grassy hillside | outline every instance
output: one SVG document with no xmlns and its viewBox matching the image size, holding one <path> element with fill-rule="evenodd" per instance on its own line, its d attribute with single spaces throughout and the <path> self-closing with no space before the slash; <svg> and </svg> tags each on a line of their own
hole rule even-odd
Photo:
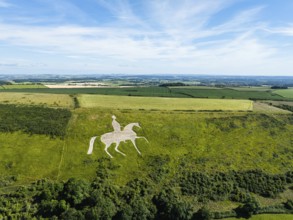
<svg viewBox="0 0 293 220">
<path fill-rule="evenodd" d="M 150 216 L 163 214 L 158 211 L 161 203 L 172 204 L 178 212 L 183 213 L 187 216 L 205 206 L 212 211 L 230 211 L 237 208 L 241 203 L 259 203 L 260 207 L 274 205 L 270 210 L 285 210 L 283 203 L 293 198 L 291 176 L 293 168 L 293 152 L 292 148 L 293 138 L 293 115 L 274 112 L 265 114 L 250 112 L 216 112 L 172 111 L 176 108 L 214 110 L 221 106 L 237 109 L 252 106 L 250 101 L 229 100 L 171 99 L 132 97 L 118 97 L 91 95 L 79 95 L 80 108 L 71 109 L 71 117 L 66 128 L 66 136 L 52 136 L 48 133 L 27 132 L 20 127 L 17 131 L 0 132 L 0 207 L 9 207 L 0 209 L 0 219 L 2 213 L 9 215 L 9 211 L 22 212 L 29 203 L 33 207 L 26 211 L 34 213 L 37 206 L 41 211 L 41 216 L 51 216 L 54 209 L 56 213 L 73 208 L 84 209 L 85 215 L 93 203 L 112 208 L 96 211 L 96 215 L 107 210 L 114 215 L 119 210 L 126 210 L 125 203 L 134 209 Z M 114 143 L 108 150 L 115 157 L 111 160 L 104 150 L 104 146 L 99 139 L 101 135 L 112 131 L 112 114 L 123 127 L 132 122 L 138 122 L 142 128 L 134 128 L 138 135 L 147 138 L 148 142 L 143 139 L 136 139 L 137 146 L 143 155 L 138 154 L 130 141 L 122 142 L 119 148 L 126 156 L 117 153 L 114 149 Z M 29 119 L 40 127 L 46 128 L 49 121 L 57 119 L 49 114 L 40 115 L 26 111 L 26 106 L 14 106 L 21 109 L 9 110 L 10 117 L 0 114 L 5 126 L 23 124 L 23 119 Z M 93 154 L 87 155 L 90 138 L 94 136 L 98 136 L 94 145 Z M 29 184 L 46 177 L 50 182 L 42 181 Z M 71 196 L 79 190 L 73 201 Z M 135 214 L 143 219 L 148 219 L 140 214 Z M 23 186 L 15 192 L 16 186 Z M 71 220 L 77 214 L 71 213 Z M 62 120 L 56 120 L 57 124 L 62 123 Z M 67 180 L 73 177 L 79 180 Z M 172 105 L 166 105 L 172 100 Z M 7 203 L 6 198 L 12 198 Z M 37 111 L 40 107 L 33 107 Z M 53 112 L 61 109 L 52 109 Z M 236 216 L 234 211 L 231 216 Z M 7 120 L 13 118 L 18 120 Z"/>
<path fill-rule="evenodd" d="M 67 179 L 72 173 L 86 178 L 95 171 L 96 159 L 107 156 L 103 149 L 103 145 L 99 141 L 95 144 L 94 153 L 90 156 L 86 155 L 90 137 L 103 134 L 112 131 L 111 122 L 111 115 L 115 114 L 119 122 L 124 126 L 132 122 L 139 122 L 142 128 L 137 130 L 138 134 L 145 137 L 149 140 L 149 144 L 142 140 L 138 140 L 138 145 L 142 152 L 142 158 L 138 155 L 131 143 L 121 143 L 121 151 L 126 153 L 127 157 L 117 154 L 112 147 L 110 151 L 115 157 L 112 162 L 120 168 L 115 171 L 117 175 L 117 181 L 122 183 L 138 175 L 146 175 L 144 162 L 150 157 L 157 155 L 168 155 L 171 159 L 170 166 L 175 169 L 181 158 L 190 163 L 190 167 L 196 170 L 213 171 L 242 170 L 258 168 L 271 173 L 276 173 L 288 171 L 293 168 L 291 148 L 292 144 L 292 116 L 287 115 L 271 116 L 241 113 L 234 114 L 228 113 L 192 113 L 160 112 L 128 110 L 77 109 L 74 114 L 74 120 L 68 130 L 68 135 L 61 176 Z M 87 163 L 92 164 L 92 168 L 88 167 Z M 79 167 L 84 164 L 82 169 Z"/>
<path fill-rule="evenodd" d="M 124 97 L 114 96 L 92 95 L 79 95 L 78 99 L 80 103 L 81 107 L 90 108 L 130 109 L 139 109 L 152 110 L 150 109 L 159 110 L 198 110 L 196 111 L 205 110 L 216 110 L 245 111 L 252 110 L 252 101 L 244 100 L 232 100 L 210 99 L 192 99 L 188 98 L 184 99 L 176 98 L 168 98 L 146 97 Z"/>
<path fill-rule="evenodd" d="M 190 169 L 207 172 L 235 170 L 260 169 L 270 173 L 279 173 L 293 169 L 292 134 L 292 115 L 278 115 L 270 116 L 254 114 L 240 113 L 189 113 L 129 110 L 75 109 L 64 141 L 46 138 L 42 141 L 49 140 L 47 144 L 38 145 L 42 136 L 13 133 L 9 134 L 2 134 L 1 147 L 1 152 L 10 151 L 6 154 L 1 154 L 1 161 L 7 161 L 15 164 L 10 170 L 6 170 L 5 163 L 0 169 L 6 173 L 18 173 L 25 176 L 33 174 L 29 169 L 24 169 L 31 163 L 26 160 L 18 160 L 19 151 L 14 151 L 13 143 L 17 143 L 17 146 L 22 146 L 23 152 L 31 148 L 36 150 L 35 161 L 46 161 L 47 155 L 60 158 L 60 150 L 64 145 L 64 153 L 60 176 L 63 180 L 73 176 L 85 178 L 91 178 L 96 171 L 98 158 L 108 157 L 104 152 L 102 143 L 98 140 L 95 145 L 93 155 L 87 155 L 89 140 L 92 136 L 99 135 L 112 131 L 111 122 L 111 115 L 115 114 L 122 127 L 132 122 L 139 122 L 142 128 L 136 130 L 139 135 L 147 138 L 149 143 L 141 139 L 137 140 L 137 144 L 142 153 L 142 157 L 138 155 L 130 142 L 121 143 L 120 149 L 127 154 L 126 158 L 116 153 L 111 146 L 110 151 L 115 158 L 111 162 L 118 167 L 114 172 L 113 180 L 118 184 L 122 184 L 135 177 L 147 175 L 148 170 L 147 161 L 155 155 L 171 157 L 169 165 L 172 172 L 176 172 L 176 168 L 183 158 L 189 165 Z M 35 172 L 35 176 L 30 176 L 36 179 L 44 174 Z M 43 147 L 51 151 L 44 154 Z M 54 169 L 50 171 L 56 174 L 58 170 Z M 30 150 L 25 154 L 29 158 Z M 15 172 L 22 169 L 22 172 Z"/>
</svg>

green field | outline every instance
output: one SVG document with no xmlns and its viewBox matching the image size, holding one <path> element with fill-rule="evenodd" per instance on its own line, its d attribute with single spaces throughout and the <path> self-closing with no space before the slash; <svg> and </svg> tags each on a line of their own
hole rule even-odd
<svg viewBox="0 0 293 220">
<path fill-rule="evenodd" d="M 197 111 L 204 110 L 214 110 L 245 111 L 252 110 L 252 101 L 244 100 L 232 100 L 210 99 L 194 99 L 188 98 L 184 99 L 176 98 L 168 98 L 146 97 L 124 97 L 114 96 L 92 95 L 79 95 L 78 99 L 82 107 L 89 108 L 98 108 L 121 109 L 130 109 L 153 110 L 193 110 Z"/>
<path fill-rule="evenodd" d="M 284 214 L 264 214 L 260 215 L 256 215 L 248 219 L 255 220 L 292 220 L 293 218 L 293 213 L 292 215 Z M 227 218 L 224 220 L 243 220 L 246 218 Z"/>
<path fill-rule="evenodd" d="M 275 93 L 282 96 L 287 98 L 291 98 L 292 100 L 293 96 L 293 88 L 288 89 L 276 90 L 273 92 Z"/>
<path fill-rule="evenodd" d="M 11 104 L 32 105 L 42 105 L 44 106 L 55 107 L 72 108 L 74 105 L 73 100 L 69 95 L 63 94 L 55 94 L 35 93 L 28 93 L 8 92 L 1 92 L 0 95 L 0 103 L 5 104 Z"/>
<path fill-rule="evenodd" d="M 108 95 L 131 96 L 160 97 L 166 97 L 189 98 L 201 98 L 224 99 L 239 99 L 274 100 L 293 100 L 292 96 L 283 97 L 283 96 L 268 90 L 262 88 L 258 89 L 254 88 L 249 89 L 247 88 L 243 89 L 231 88 L 204 87 L 192 86 L 186 86 L 184 87 L 125 87 L 103 88 L 57 88 L 51 89 L 47 88 L 37 89 L 12 89 L 6 90 L 0 89 L 0 92 L 13 92 L 36 93 L 41 93 L 64 94 L 95 94 Z"/>
<path fill-rule="evenodd" d="M 202 89 L 193 88 L 184 87 L 180 88 L 171 88 L 171 92 L 176 94 L 180 94 L 195 98 L 213 98 L 234 99 L 249 99 L 268 100 L 266 99 L 273 100 L 278 100 L 287 99 L 277 94 L 275 94 L 269 91 L 261 90 L 258 91 L 254 89 L 250 90 L 239 90 L 226 88 L 220 89 Z"/>
<path fill-rule="evenodd" d="M 250 86 L 248 87 L 230 87 L 228 88 L 240 91 L 270 91 L 272 90 L 271 87 L 263 86 Z"/>
</svg>

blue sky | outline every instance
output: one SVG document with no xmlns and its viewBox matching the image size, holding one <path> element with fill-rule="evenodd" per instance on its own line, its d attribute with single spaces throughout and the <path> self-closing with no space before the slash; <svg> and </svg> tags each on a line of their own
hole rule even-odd
<svg viewBox="0 0 293 220">
<path fill-rule="evenodd" d="M 98 73 L 159 74 L 163 73 L 186 74 L 264 75 L 293 75 L 293 0 L 287 0 L 143 0 L 0 0 L 0 74 L 81 74 Z"/>
</svg>

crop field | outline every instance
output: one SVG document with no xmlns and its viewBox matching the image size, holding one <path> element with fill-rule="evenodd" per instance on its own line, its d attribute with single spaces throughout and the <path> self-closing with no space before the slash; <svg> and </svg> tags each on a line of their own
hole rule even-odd
<svg viewBox="0 0 293 220">
<path fill-rule="evenodd" d="M 96 94 L 111 95 L 132 96 L 152 96 L 173 97 L 186 97 L 185 95 L 171 94 L 170 93 L 169 89 L 164 87 L 128 87 L 124 88 L 58 88 L 54 89 L 50 88 L 40 89 L 29 89 L 9 90 L 12 92 L 21 92 L 40 93 L 65 94 Z"/>
<path fill-rule="evenodd" d="M 273 100 L 278 100 L 287 99 L 277 94 L 272 93 L 268 91 L 243 90 L 245 91 L 225 88 L 221 89 L 197 89 L 185 87 L 186 88 L 171 88 L 171 92 L 173 93 L 186 95 L 190 97 L 199 98 L 213 98 L 234 99 L 255 99 L 266 100 L 268 99 Z"/>
<path fill-rule="evenodd" d="M 293 98 L 293 88 L 288 89 L 276 90 L 273 92 L 284 97 L 289 98 Z"/>
<path fill-rule="evenodd" d="M 205 87 L 192 86 L 188 87 L 186 86 L 184 87 L 127 87 L 105 88 L 60 88 L 24 89 L 17 89 L 1 90 L 0 88 L 0 93 L 4 91 L 7 92 L 39 93 L 66 94 L 95 94 L 108 95 L 131 96 L 158 97 L 167 97 L 190 98 L 201 98 L 224 99 L 246 99 L 269 100 L 293 100 L 290 94 L 284 97 L 280 94 L 275 93 L 270 90 L 268 90 L 261 88 L 250 88 L 252 89 L 247 88 L 243 89 L 229 88 Z"/>
<path fill-rule="evenodd" d="M 130 109 L 153 110 L 186 110 L 195 111 L 206 110 L 241 111 L 245 111 L 252 110 L 252 101 L 246 100 L 232 100 L 210 99 L 195 99 L 187 98 L 183 99 L 177 98 L 169 98 L 147 97 L 123 97 L 115 96 L 93 95 L 79 95 L 78 99 L 80 103 L 81 107 L 90 108 L 98 108 L 121 109 Z"/>
<path fill-rule="evenodd" d="M 231 89 L 239 91 L 270 91 L 272 90 L 271 87 L 263 86 L 259 87 L 261 86 L 251 86 L 247 87 L 228 87 Z"/>
<path fill-rule="evenodd" d="M 34 89 L 47 88 L 47 87 L 41 84 L 13 84 L 11 85 L 2 85 L 0 86 L 0 90 L 2 89 L 6 90 L 4 89 Z"/>
<path fill-rule="evenodd" d="M 12 92 L 14 93 L 8 92 L 1 92 L 0 95 L 0 103 L 5 104 L 9 104 L 30 105 L 41 105 L 53 107 L 72 108 L 74 104 L 72 99 L 69 95 L 63 94 L 54 94 L 34 93 L 22 93 Z"/>
</svg>

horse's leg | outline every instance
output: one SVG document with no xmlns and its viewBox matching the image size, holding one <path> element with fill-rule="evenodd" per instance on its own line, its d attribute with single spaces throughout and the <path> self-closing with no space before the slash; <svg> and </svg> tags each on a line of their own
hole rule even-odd
<svg viewBox="0 0 293 220">
<path fill-rule="evenodd" d="M 110 145 L 106 144 L 105 149 L 104 149 L 107 154 L 112 158 L 114 157 L 108 152 L 108 147 L 109 149 Z"/>
<path fill-rule="evenodd" d="M 136 138 L 140 138 L 145 139 L 149 144 L 149 142 L 145 137 L 141 136 L 137 136 Z"/>
<path fill-rule="evenodd" d="M 89 148 L 87 154 L 92 154 L 94 144 L 95 140 L 97 137 L 97 136 L 93 137 L 92 137 L 90 141 Z"/>
<path fill-rule="evenodd" d="M 123 156 L 127 156 L 125 154 L 118 149 L 120 141 L 119 143 L 116 143 L 116 147 L 115 148 L 116 152 L 117 152 L 123 155 Z"/>
<path fill-rule="evenodd" d="M 133 144 L 138 153 L 141 155 L 141 153 L 138 149 L 135 143 L 135 139 L 131 139 L 131 141 Z"/>
</svg>

